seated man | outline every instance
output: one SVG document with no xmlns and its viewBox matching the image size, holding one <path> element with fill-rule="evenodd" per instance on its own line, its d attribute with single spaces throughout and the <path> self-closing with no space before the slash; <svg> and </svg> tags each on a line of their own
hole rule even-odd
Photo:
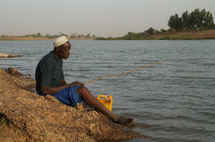
<svg viewBox="0 0 215 142">
<path fill-rule="evenodd" d="M 61 36 L 56 39 L 53 44 L 54 44 L 54 50 L 49 53 L 43 57 L 40 61 L 37 66 L 35 75 L 36 81 L 36 90 L 38 94 L 44 96 L 48 94 L 53 96 L 61 103 L 75 107 L 77 106 L 77 103 L 85 102 L 89 105 L 93 107 L 98 111 L 102 113 L 110 118 L 115 122 L 122 124 L 130 124 L 134 123 L 134 120 L 132 119 L 119 116 L 110 111 L 91 94 L 85 86 L 84 88 L 84 84 L 79 82 L 75 82 L 67 84 L 64 78 L 63 69 L 63 63 L 62 59 L 66 59 L 69 57 L 70 53 L 71 44 L 65 36 Z"/>
</svg>

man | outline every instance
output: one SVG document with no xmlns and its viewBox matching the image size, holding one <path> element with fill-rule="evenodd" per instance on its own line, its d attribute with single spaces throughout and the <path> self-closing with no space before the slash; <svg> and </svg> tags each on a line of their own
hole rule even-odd
<svg viewBox="0 0 215 142">
<path fill-rule="evenodd" d="M 64 104 L 76 107 L 78 103 L 85 102 L 96 109 L 97 111 L 101 112 L 105 115 L 112 119 L 115 122 L 122 124 L 130 124 L 134 123 L 134 119 L 127 118 L 120 116 L 117 115 L 110 111 L 91 94 L 85 86 L 84 88 L 84 84 L 79 82 L 66 83 L 63 72 L 63 63 L 62 59 L 66 59 L 69 57 L 70 53 L 71 44 L 65 36 L 61 36 L 56 39 L 53 44 L 54 44 L 54 50 L 49 53 L 43 57 L 40 61 L 37 66 L 35 75 L 36 81 L 36 89 L 39 95 L 45 96 L 48 94 L 53 96 L 60 102 Z"/>
</svg>

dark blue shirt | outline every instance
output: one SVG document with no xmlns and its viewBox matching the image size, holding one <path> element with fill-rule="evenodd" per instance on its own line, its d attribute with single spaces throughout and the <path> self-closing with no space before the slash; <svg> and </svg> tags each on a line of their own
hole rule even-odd
<svg viewBox="0 0 215 142">
<path fill-rule="evenodd" d="M 36 68 L 35 76 L 36 82 L 36 90 L 38 94 L 42 95 L 46 95 L 47 94 L 43 94 L 41 90 L 41 86 L 48 86 L 52 87 L 57 86 L 61 86 L 61 80 L 64 80 L 63 67 L 63 63 L 62 59 L 58 59 L 54 56 L 54 52 L 52 50 L 51 52 L 43 57 L 38 64 Z"/>
</svg>

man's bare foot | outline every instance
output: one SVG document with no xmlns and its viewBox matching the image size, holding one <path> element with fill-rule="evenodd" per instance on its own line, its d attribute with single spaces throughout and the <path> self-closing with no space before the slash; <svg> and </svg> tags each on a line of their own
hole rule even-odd
<svg viewBox="0 0 215 142">
<path fill-rule="evenodd" d="M 134 122 L 135 120 L 131 118 L 127 118 L 120 116 L 118 117 L 116 122 L 120 124 L 126 125 L 130 125 L 134 124 Z"/>
</svg>

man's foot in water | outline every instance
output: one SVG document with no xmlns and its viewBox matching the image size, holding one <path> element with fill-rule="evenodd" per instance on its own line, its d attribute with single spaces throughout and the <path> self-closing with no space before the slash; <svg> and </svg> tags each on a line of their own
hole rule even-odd
<svg viewBox="0 0 215 142">
<path fill-rule="evenodd" d="M 127 118 L 120 116 L 118 117 L 116 122 L 120 124 L 126 125 L 130 125 L 134 124 L 134 122 L 135 120 L 131 118 Z"/>
</svg>

